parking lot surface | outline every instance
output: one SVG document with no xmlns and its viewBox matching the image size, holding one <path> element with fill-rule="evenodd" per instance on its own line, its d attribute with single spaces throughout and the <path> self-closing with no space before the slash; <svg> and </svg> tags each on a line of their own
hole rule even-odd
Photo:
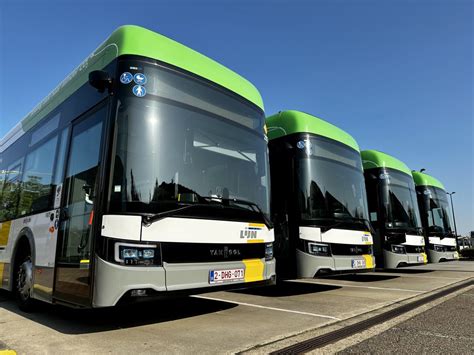
<svg viewBox="0 0 474 355">
<path fill-rule="evenodd" d="M 213 292 L 184 298 L 109 309 L 85 310 L 74 310 L 59 306 L 43 305 L 36 312 L 27 314 L 20 311 L 7 292 L 0 292 L 0 343 L 4 343 L 6 348 L 15 350 L 21 354 L 52 354 L 69 352 L 82 353 L 154 353 L 158 352 L 179 353 L 189 352 L 210 353 L 233 353 L 253 349 L 257 346 L 274 342 L 330 324 L 389 306 L 401 301 L 420 296 L 428 292 L 472 278 L 474 274 L 474 262 L 458 261 L 440 264 L 430 264 L 419 267 L 354 275 L 346 275 L 286 282 L 279 287 L 223 292 Z"/>
<path fill-rule="evenodd" d="M 474 316 L 473 308 L 474 302 L 474 288 L 470 289 L 440 305 L 399 324 L 380 334 L 342 351 L 341 354 L 368 353 L 376 353 L 383 349 L 384 353 L 411 354 L 474 354 L 474 336 L 473 332 Z"/>
</svg>

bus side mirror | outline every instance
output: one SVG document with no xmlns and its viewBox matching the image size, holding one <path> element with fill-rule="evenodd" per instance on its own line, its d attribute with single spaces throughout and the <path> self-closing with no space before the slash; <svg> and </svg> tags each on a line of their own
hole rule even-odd
<svg viewBox="0 0 474 355">
<path fill-rule="evenodd" d="M 89 84 L 93 87 L 97 89 L 99 93 L 103 93 L 107 88 L 110 95 L 112 92 L 113 80 L 109 74 L 108 72 L 101 70 L 96 70 L 89 73 Z"/>
</svg>

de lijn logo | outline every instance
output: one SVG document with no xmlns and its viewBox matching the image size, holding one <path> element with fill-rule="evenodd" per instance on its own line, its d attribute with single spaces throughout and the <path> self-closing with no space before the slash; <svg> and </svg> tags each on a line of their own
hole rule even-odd
<svg viewBox="0 0 474 355">
<path fill-rule="evenodd" d="M 128 84 L 133 81 L 134 76 L 129 72 L 125 72 L 121 74 L 120 78 L 120 82 L 123 84 Z"/>
<path fill-rule="evenodd" d="M 146 88 L 143 86 L 139 85 L 135 85 L 132 90 L 133 90 L 133 94 L 138 97 L 144 97 L 146 94 Z"/>
</svg>

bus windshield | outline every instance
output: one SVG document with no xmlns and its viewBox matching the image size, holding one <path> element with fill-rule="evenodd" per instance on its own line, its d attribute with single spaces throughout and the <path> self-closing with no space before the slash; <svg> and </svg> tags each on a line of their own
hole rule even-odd
<svg viewBox="0 0 474 355">
<path fill-rule="evenodd" d="M 423 191 L 423 199 L 428 221 L 427 225 L 430 233 L 444 235 L 452 233 L 452 229 L 448 211 L 449 207 L 445 191 L 435 187 L 426 187 Z"/>
<path fill-rule="evenodd" d="M 264 118 L 263 113 L 240 98 L 202 81 L 159 66 L 132 63 L 125 67 L 139 68 L 146 77 L 146 96 L 136 97 L 132 91 L 133 85 L 121 85 L 118 109 L 110 203 L 110 211 L 117 212 L 150 213 L 155 214 L 179 209 L 181 205 L 198 204 L 216 204 L 223 201 L 243 200 L 256 204 L 265 214 L 269 214 L 269 191 L 267 145 L 263 132 Z M 228 207 L 253 210 L 250 204 L 240 204 L 222 203 L 221 209 Z M 189 209 L 193 214 L 200 213 L 198 208 Z"/>
<path fill-rule="evenodd" d="M 392 170 L 387 174 L 381 174 L 382 187 L 384 185 L 382 196 L 384 206 L 386 206 L 387 214 L 386 226 L 390 229 L 396 229 L 413 230 L 418 233 L 421 227 L 414 183 L 412 177 L 403 173 Z"/>
<path fill-rule="evenodd" d="M 298 198 L 302 221 L 311 222 L 320 225 L 331 225 L 340 221 L 350 221 L 354 224 L 358 224 L 360 228 L 364 229 L 368 214 L 364 178 L 360 156 L 357 151 L 337 142 L 322 137 L 308 136 L 308 139 L 301 141 L 297 143 L 298 166 L 297 170 L 298 180 Z"/>
</svg>

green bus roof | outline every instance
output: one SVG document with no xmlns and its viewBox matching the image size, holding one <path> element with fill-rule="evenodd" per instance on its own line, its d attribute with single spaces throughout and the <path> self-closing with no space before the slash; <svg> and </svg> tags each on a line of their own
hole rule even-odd
<svg viewBox="0 0 474 355">
<path fill-rule="evenodd" d="M 416 186 L 432 186 L 437 187 L 443 190 L 445 190 L 444 186 L 440 181 L 433 177 L 427 174 L 420 172 L 413 171 L 412 174 L 414 181 Z"/>
<path fill-rule="evenodd" d="M 268 130 L 268 136 L 270 140 L 295 133 L 311 133 L 326 137 L 347 145 L 357 151 L 359 151 L 359 147 L 356 141 L 350 134 L 326 121 L 306 113 L 294 110 L 289 110 L 287 111 L 283 111 L 266 118 L 266 123 Z"/>
<path fill-rule="evenodd" d="M 84 84 L 88 81 L 89 72 L 102 69 L 114 59 L 122 55 L 135 55 L 147 57 L 158 60 L 183 69 L 211 81 L 232 91 L 251 102 L 261 109 L 264 109 L 261 95 L 254 85 L 236 73 L 213 60 L 181 44 L 162 35 L 138 26 L 127 25 L 118 28 L 88 57 L 43 100 L 16 126 L 4 137 L 5 141 L 14 136 L 17 137 L 19 133 L 27 131 L 40 121 Z"/>
<path fill-rule="evenodd" d="M 406 164 L 394 157 L 382 152 L 374 150 L 365 150 L 361 152 L 361 156 L 364 170 L 375 168 L 389 168 L 397 170 L 407 174 L 411 176 L 411 171 Z"/>
</svg>

